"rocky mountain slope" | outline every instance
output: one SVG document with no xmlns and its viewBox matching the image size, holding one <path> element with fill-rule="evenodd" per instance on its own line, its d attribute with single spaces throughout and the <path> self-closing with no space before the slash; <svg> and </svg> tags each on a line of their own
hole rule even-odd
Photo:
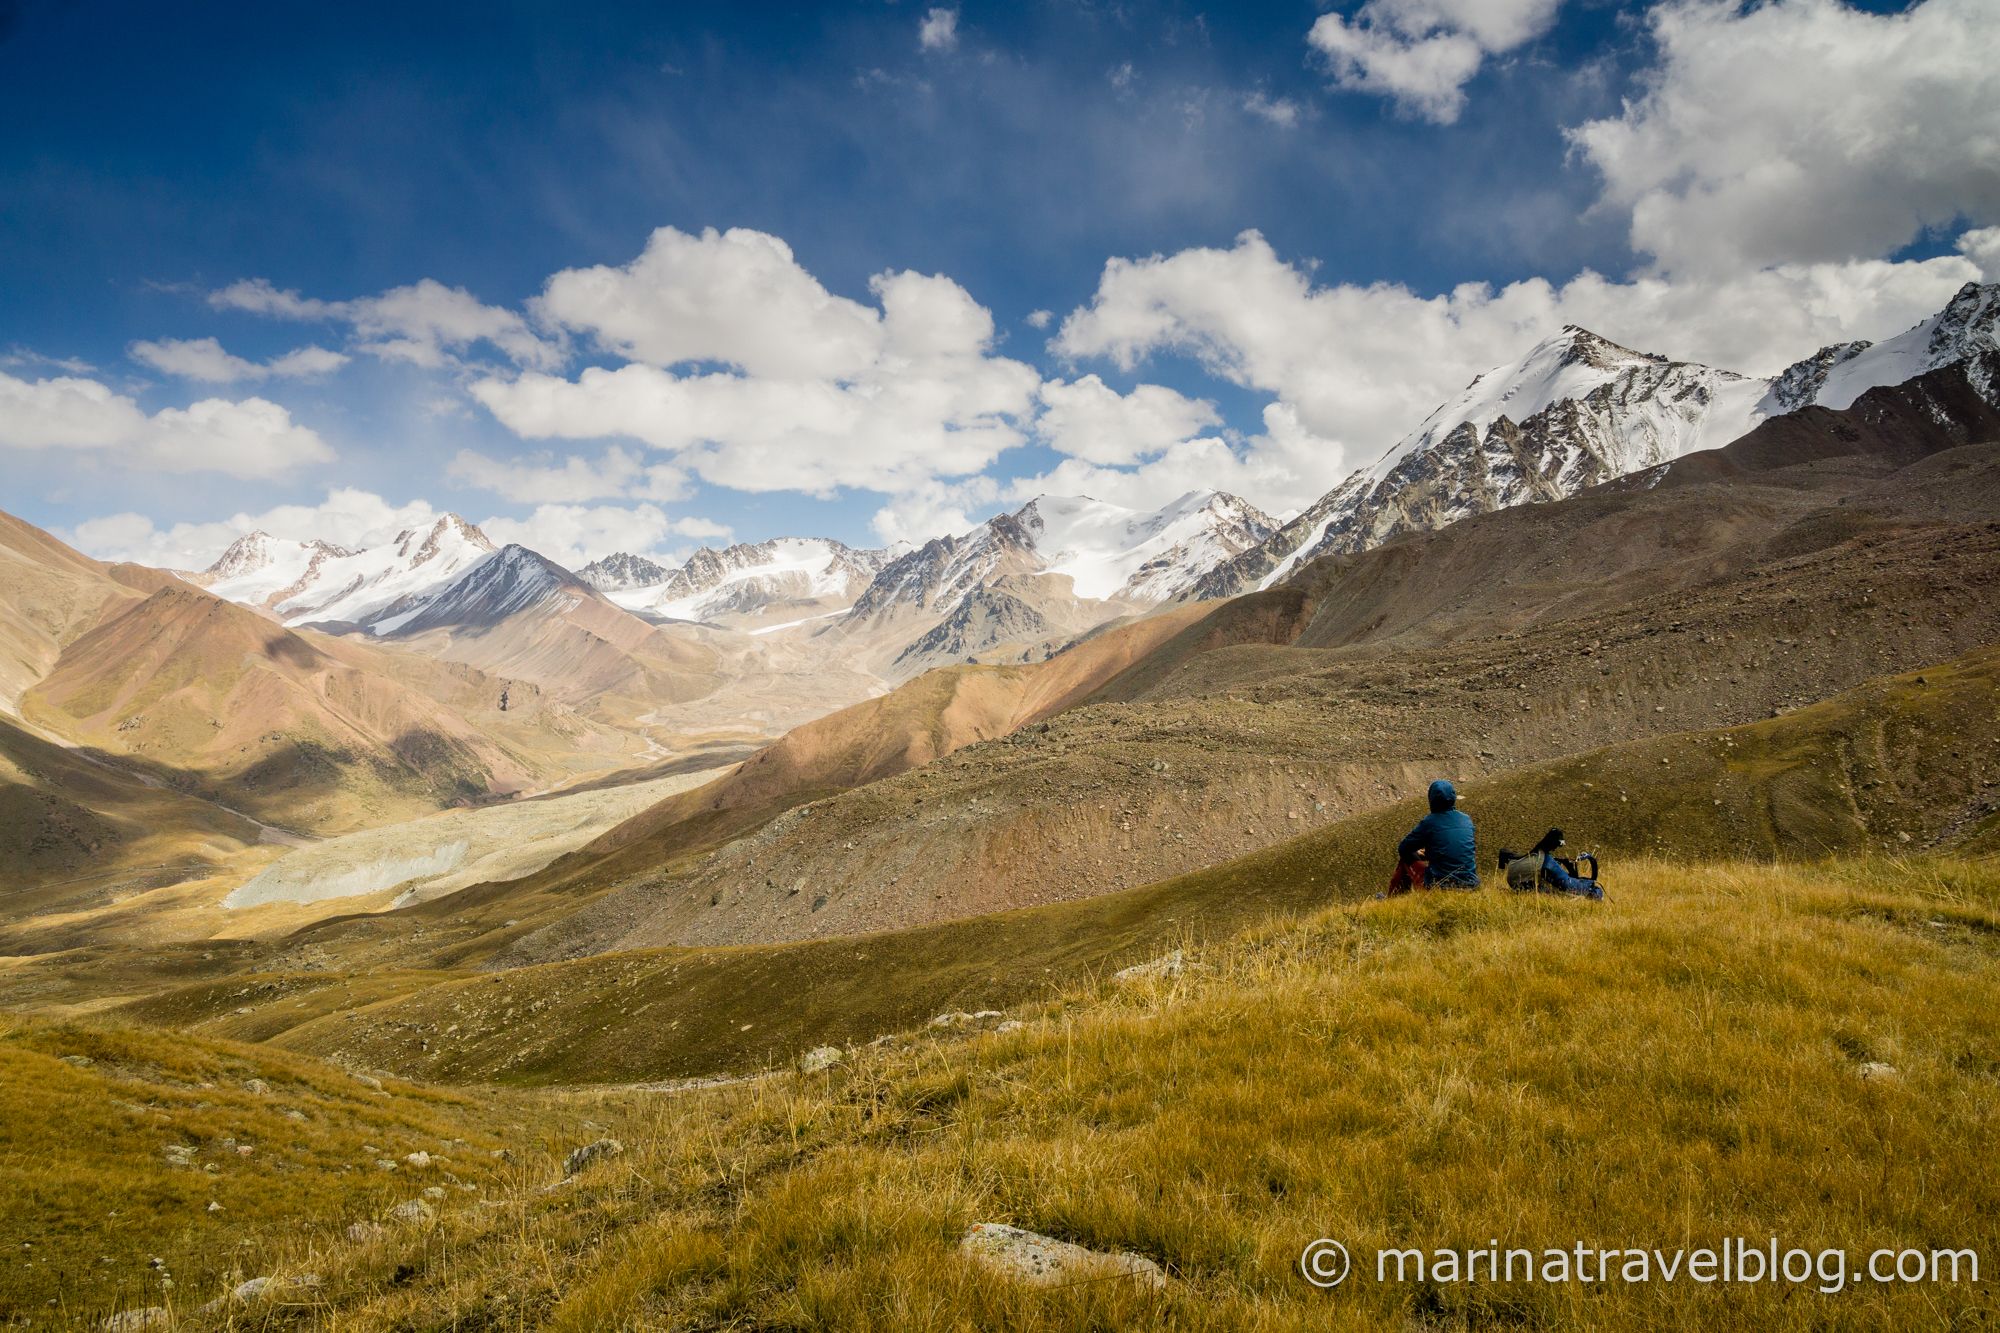
<svg viewBox="0 0 2000 1333">
<path fill-rule="evenodd" d="M 1943 311 L 1879 346 L 1857 341 L 1824 348 L 1768 381 L 1625 349 L 1573 325 L 1529 351 L 1522 359 L 1481 376 L 1370 466 L 1358 470 L 1270 537 L 1201 580 L 1192 595 L 1213 597 L 1274 585 L 1319 555 L 1365 550 L 1406 531 L 1432 530 L 1474 514 L 1571 495 L 1585 487 L 1730 442 L 1768 418 L 1815 404 L 1845 409 L 1870 387 L 1890 385 L 1959 361 L 2000 339 L 2000 286 L 1966 285 Z"/>
</svg>

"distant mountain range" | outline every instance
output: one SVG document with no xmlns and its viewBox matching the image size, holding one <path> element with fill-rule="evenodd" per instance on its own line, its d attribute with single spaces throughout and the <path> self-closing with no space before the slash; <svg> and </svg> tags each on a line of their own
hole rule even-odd
<svg viewBox="0 0 2000 1333">
<path fill-rule="evenodd" d="M 400 639 L 481 633 L 525 613 L 590 619 L 592 635 L 614 642 L 635 638 L 637 620 L 669 628 L 684 621 L 758 636 L 796 629 L 892 680 L 950 661 L 1036 661 L 1106 623 L 1177 601 L 1222 597 L 1282 582 L 1315 558 L 1370 549 L 1407 532 L 1435 530 L 1468 516 L 1559 497 L 1737 439 L 1761 421 L 1813 405 L 1843 408 L 1871 386 L 1897 384 L 2000 344 L 2000 286 L 1967 285 L 1938 313 L 1889 341 L 1835 343 L 1766 380 L 1628 348 L 1570 325 L 1508 364 L 1482 374 L 1374 460 L 1283 523 L 1225 492 L 1194 491 L 1155 511 L 1131 510 L 1086 497 L 1041 496 L 968 530 L 908 548 L 860 549 L 826 538 L 788 537 L 697 551 L 677 566 L 623 552 L 570 572 L 518 546 L 501 550 L 456 514 L 361 552 L 259 532 L 242 537 L 208 570 L 185 576 L 220 596 L 257 607 L 284 622 Z M 542 647 L 529 655 L 545 680 L 562 668 Z M 482 651 L 470 657 L 485 670 L 521 656 Z"/>
</svg>

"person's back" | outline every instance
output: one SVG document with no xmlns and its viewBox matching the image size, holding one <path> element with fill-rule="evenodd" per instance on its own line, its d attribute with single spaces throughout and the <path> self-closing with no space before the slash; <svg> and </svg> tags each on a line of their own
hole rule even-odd
<svg viewBox="0 0 2000 1333">
<path fill-rule="evenodd" d="M 1430 784 L 1428 796 L 1431 813 L 1421 820 L 1399 844 L 1398 853 L 1402 862 L 1407 863 L 1422 855 L 1428 862 L 1425 884 L 1430 887 L 1477 888 L 1480 882 L 1477 871 L 1476 832 L 1473 822 L 1465 813 L 1456 809 L 1456 791 L 1450 782 L 1441 779 Z"/>
</svg>

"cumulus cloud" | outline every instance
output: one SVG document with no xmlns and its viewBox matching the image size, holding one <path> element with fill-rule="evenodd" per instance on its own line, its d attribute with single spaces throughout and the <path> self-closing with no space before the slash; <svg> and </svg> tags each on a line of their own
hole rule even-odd
<svg viewBox="0 0 2000 1333">
<path fill-rule="evenodd" d="M 495 459 L 471 450 L 460 450 L 446 469 L 451 479 L 519 501 L 575 502 L 613 498 L 671 501 L 687 498 L 691 482 L 685 471 L 666 463 L 647 464 L 640 456 L 612 445 L 595 461 L 578 454 L 557 459 L 545 454 L 529 459 Z"/>
<path fill-rule="evenodd" d="M 335 488 L 317 505 L 282 505 L 259 512 L 239 512 L 226 519 L 200 523 L 178 523 L 162 530 L 144 515 L 128 512 L 82 521 L 66 537 L 74 546 L 100 559 L 130 561 L 166 568 L 201 570 L 214 562 L 234 540 L 255 530 L 300 540 L 319 539 L 354 549 L 384 544 L 404 530 L 429 527 L 441 514 L 422 499 L 396 506 L 374 493 L 352 488 Z"/>
<path fill-rule="evenodd" d="M 1029 326 L 1038 330 L 1043 330 L 1049 327 L 1054 318 L 1053 312 L 1046 309 L 1034 309 L 1023 319 Z"/>
<path fill-rule="evenodd" d="M 859 373 L 875 360 L 881 337 L 881 315 L 866 305 L 831 294 L 796 261 L 790 247 L 780 238 L 748 229 L 706 230 L 697 236 L 666 226 L 654 231 L 641 255 L 628 265 L 566 270 L 551 276 L 535 306 L 544 319 L 590 336 L 601 348 L 622 357 L 659 366 L 716 361 L 752 375 L 775 378 L 840 379 Z"/>
<path fill-rule="evenodd" d="M 930 9 L 919 23 L 919 41 L 921 49 L 928 51 L 949 51 L 955 49 L 958 43 L 957 26 L 960 13 L 957 8 L 938 7 Z"/>
<path fill-rule="evenodd" d="M 874 514 L 870 525 L 884 544 L 906 543 L 914 546 L 939 536 L 967 532 L 978 523 L 973 514 L 993 504 L 1002 495 L 1001 485 L 989 476 L 975 476 L 956 481 L 927 481 L 894 496 Z"/>
<path fill-rule="evenodd" d="M 536 507 L 526 519 L 491 517 L 478 525 L 496 544 L 519 543 L 568 568 L 576 569 L 597 559 L 622 551 L 643 555 L 660 555 L 663 543 L 676 536 L 707 540 L 728 540 L 730 528 L 697 517 L 673 518 L 652 503 L 632 506 L 547 504 Z"/>
<path fill-rule="evenodd" d="M 1980 269 L 1982 281 L 1989 283 L 2000 282 L 2000 227 L 1989 227 L 1964 233 L 1957 241 L 1956 248 Z"/>
<path fill-rule="evenodd" d="M 485 304 L 463 289 L 450 287 L 429 278 L 370 297 L 335 301 L 304 297 L 295 291 L 279 289 L 264 278 L 240 280 L 208 295 L 211 306 L 289 320 L 345 323 L 353 330 L 355 349 L 386 360 L 397 360 L 433 369 L 454 365 L 460 355 L 476 344 L 489 344 L 518 365 L 540 368 L 558 367 L 564 359 L 561 347 L 537 334 L 520 313 Z"/>
<path fill-rule="evenodd" d="M 318 346 L 305 346 L 260 364 L 228 353 L 214 337 L 188 340 L 174 339 L 134 342 L 128 350 L 134 359 L 166 374 L 207 383 L 226 383 L 273 378 L 305 378 L 328 374 L 349 362 L 349 356 Z"/>
<path fill-rule="evenodd" d="M 1303 107 L 1296 100 L 1285 97 L 1270 97 L 1260 92 L 1253 92 L 1244 99 L 1243 106 L 1246 111 L 1282 129 L 1292 129 L 1298 125 L 1303 115 Z"/>
<path fill-rule="evenodd" d="M 1133 463 L 1179 444 L 1221 420 L 1212 402 L 1188 398 L 1164 386 L 1142 384 L 1122 396 L 1093 373 L 1071 382 L 1051 379 L 1040 390 L 1043 410 L 1036 427 L 1038 435 L 1056 451 L 1089 463 L 1118 465 Z"/>
<path fill-rule="evenodd" d="M 1903 264 L 1879 260 L 1779 266 L 1714 283 L 1644 275 L 1622 282 L 1588 271 L 1562 284 L 1535 278 L 1506 285 L 1468 284 L 1428 297 L 1396 284 L 1314 286 L 1307 266 L 1288 263 L 1257 232 L 1246 232 L 1228 249 L 1203 248 L 1107 264 L 1093 299 L 1064 320 L 1054 345 L 1072 358 L 1103 357 L 1128 370 L 1159 351 L 1189 354 L 1222 379 L 1275 395 L 1301 440 L 1274 454 L 1283 434 L 1273 430 L 1247 443 L 1246 463 L 1283 467 L 1296 494 L 1317 494 L 1384 450 L 1474 375 L 1512 358 L 1567 323 L 1578 323 L 1626 345 L 1754 373 L 1771 373 L 1828 341 L 1891 335 L 1940 307 L 1978 268 L 1960 255 Z"/>
<path fill-rule="evenodd" d="M 1630 214 L 1631 244 L 1673 273 L 1732 272 L 1775 264 L 1829 262 L 1890 254 L 1930 227 L 2000 222 L 2000 7 L 1987 0 L 1927 0 L 1900 14 L 1868 14 L 1832 0 L 1783 0 L 1742 10 L 1734 3 L 1690 0 L 1656 7 L 1650 19 L 1660 61 L 1619 115 L 1572 130 L 1572 141 L 1604 178 L 1604 202 Z"/>
<path fill-rule="evenodd" d="M 676 463 L 710 481 L 750 491 L 793 490 L 826 493 L 843 485 L 902 492 L 936 478 L 976 473 L 1023 440 L 1022 423 L 1032 413 L 1041 377 L 1028 365 L 991 355 L 992 316 L 950 279 L 908 272 L 884 273 L 869 283 L 875 306 L 829 294 L 778 238 L 747 231 L 691 235 L 663 227 L 631 265 L 559 272 L 536 303 L 543 316 L 632 360 L 617 368 L 591 367 L 573 379 L 541 373 L 487 377 L 471 385 L 472 395 L 516 434 L 535 439 L 632 438 L 674 455 Z"/>
<path fill-rule="evenodd" d="M 1465 88 L 1489 55 L 1505 53 L 1545 33 L 1554 21 L 1561 0 L 1368 0 L 1350 18 L 1333 11 L 1320 16 L 1308 32 L 1308 43 L 1324 57 L 1337 87 L 1389 97 L 1403 113 L 1444 124 L 1456 122 L 1466 103 Z"/>
<path fill-rule="evenodd" d="M 330 461 L 335 454 L 310 428 L 294 423 L 284 407 L 257 397 L 236 401 L 208 398 L 184 408 L 170 408 L 148 415 L 133 400 L 94 380 L 70 376 L 30 381 L 0 373 L 0 449 L 88 451 L 128 466 L 157 471 L 213 471 L 244 479 L 270 479 L 307 464 Z"/>
</svg>

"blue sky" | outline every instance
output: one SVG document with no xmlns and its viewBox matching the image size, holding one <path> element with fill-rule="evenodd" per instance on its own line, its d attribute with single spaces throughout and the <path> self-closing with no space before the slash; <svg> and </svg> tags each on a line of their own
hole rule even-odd
<svg viewBox="0 0 2000 1333">
<path fill-rule="evenodd" d="M 1532 0 L 1371 0 L 1367 5 L 1009 4 L 172 6 L 25 1 L 0 10 L 0 506 L 110 556 L 186 560 L 268 513 L 339 539 L 428 510 L 455 509 L 573 560 L 616 544 L 672 552 L 702 540 L 819 532 L 861 544 L 947 529 L 1049 485 L 1150 505 L 1197 484 L 1239 489 L 1272 510 L 1301 507 L 1409 428 L 1443 394 L 1573 318 L 1635 345 L 1766 373 L 1833 337 L 1894 333 L 1981 269 L 1997 188 L 1972 159 L 1899 164 L 1784 122 L 1824 126 L 1827 46 L 1890 68 L 1882 113 L 1939 142 L 2000 101 L 1978 68 L 1939 73 L 1941 51 L 1996 55 L 1985 5 L 1934 0 L 1901 15 L 1793 0 L 1764 9 Z M 1745 49 L 1778 73 L 1753 91 L 1730 73 Z M 1774 188 L 1756 168 L 1789 154 L 1799 176 Z"/>
</svg>

